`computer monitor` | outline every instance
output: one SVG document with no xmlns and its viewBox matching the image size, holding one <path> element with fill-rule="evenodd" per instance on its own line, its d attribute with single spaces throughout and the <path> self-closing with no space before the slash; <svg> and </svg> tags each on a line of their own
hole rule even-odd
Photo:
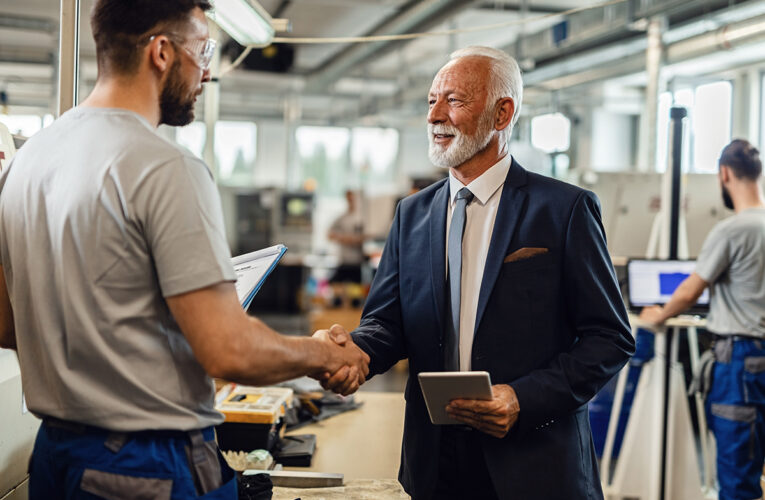
<svg viewBox="0 0 765 500">
<path fill-rule="evenodd" d="M 293 230 L 305 230 L 310 231 L 312 227 L 313 214 L 314 208 L 314 197 L 313 193 L 297 192 L 286 192 L 282 194 L 281 205 L 281 225 L 284 229 Z"/>
<path fill-rule="evenodd" d="M 632 259 L 627 264 L 628 301 L 631 308 L 639 308 L 652 305 L 664 305 L 670 298 L 676 289 L 694 270 L 696 264 L 695 260 L 660 260 Z M 709 302 L 709 291 L 707 288 L 698 300 L 696 305 L 692 307 L 692 311 L 701 312 L 708 310 Z"/>
</svg>

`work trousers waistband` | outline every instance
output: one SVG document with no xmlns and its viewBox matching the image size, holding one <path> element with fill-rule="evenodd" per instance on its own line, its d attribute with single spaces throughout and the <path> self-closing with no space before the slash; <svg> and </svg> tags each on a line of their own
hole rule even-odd
<svg viewBox="0 0 765 500">
<path fill-rule="evenodd" d="M 139 437 L 156 439 L 187 438 L 194 444 L 198 445 L 205 441 L 213 441 L 215 437 L 214 427 L 209 427 L 187 431 L 167 429 L 129 431 L 115 431 L 96 426 L 45 416 L 43 420 L 43 425 L 80 435 L 103 435 L 105 439 L 105 445 L 116 454 L 128 440 L 134 437 Z"/>
</svg>

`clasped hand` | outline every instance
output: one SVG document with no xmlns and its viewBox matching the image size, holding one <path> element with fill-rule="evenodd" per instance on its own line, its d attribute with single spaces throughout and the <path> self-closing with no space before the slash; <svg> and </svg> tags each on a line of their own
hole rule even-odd
<svg viewBox="0 0 765 500">
<path fill-rule="evenodd" d="M 516 394 L 513 388 L 506 384 L 492 385 L 493 398 L 489 400 L 457 399 L 450 401 L 446 408 L 447 414 L 461 422 L 497 438 L 503 438 L 517 421 L 520 408 Z"/>
<path fill-rule="evenodd" d="M 325 371 L 316 374 L 312 377 L 317 379 L 325 390 L 329 390 L 344 395 L 348 395 L 358 390 L 360 386 L 364 383 L 369 372 L 370 357 L 354 343 L 350 336 L 342 326 L 335 324 L 329 329 L 318 330 L 312 336 L 330 344 L 332 354 L 330 363 Z"/>
</svg>

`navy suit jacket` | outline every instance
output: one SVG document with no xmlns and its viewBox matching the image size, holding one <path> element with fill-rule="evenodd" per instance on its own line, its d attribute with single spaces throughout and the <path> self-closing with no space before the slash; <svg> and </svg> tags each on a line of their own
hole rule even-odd
<svg viewBox="0 0 765 500">
<path fill-rule="evenodd" d="M 503 188 L 481 284 L 472 352 L 472 369 L 489 371 L 493 384 L 508 384 L 515 389 L 520 405 L 519 419 L 505 438 L 498 439 L 476 431 L 495 488 L 501 499 L 602 499 L 586 404 L 634 353 L 634 341 L 607 248 L 597 197 L 589 191 L 529 172 L 513 161 Z M 446 179 L 400 201 L 359 327 L 352 333 L 354 341 L 371 356 L 370 375 L 383 373 L 398 361 L 408 357 L 410 373 L 405 392 L 406 412 L 399 479 L 407 492 L 417 499 L 431 497 L 437 480 L 440 428 L 430 422 L 416 375 L 422 371 L 443 371 L 443 333 L 446 329 L 447 300 L 445 248 L 449 185 Z M 527 259 L 505 262 L 505 257 L 524 247 L 548 249 Z"/>
</svg>

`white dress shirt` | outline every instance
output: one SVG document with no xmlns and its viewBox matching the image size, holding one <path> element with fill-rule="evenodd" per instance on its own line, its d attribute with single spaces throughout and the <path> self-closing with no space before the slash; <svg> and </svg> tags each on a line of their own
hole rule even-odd
<svg viewBox="0 0 765 500">
<path fill-rule="evenodd" d="M 478 302 L 487 254 L 489 249 L 503 185 L 512 162 L 512 156 L 508 154 L 469 184 L 466 187 L 449 172 L 450 201 L 448 208 L 446 233 L 447 247 L 446 271 L 448 275 L 448 236 L 457 192 L 464 187 L 468 188 L 475 197 L 466 210 L 466 223 L 462 243 L 462 268 L 461 285 L 459 339 L 460 371 L 467 371 L 471 369 L 471 358 Z"/>
</svg>

